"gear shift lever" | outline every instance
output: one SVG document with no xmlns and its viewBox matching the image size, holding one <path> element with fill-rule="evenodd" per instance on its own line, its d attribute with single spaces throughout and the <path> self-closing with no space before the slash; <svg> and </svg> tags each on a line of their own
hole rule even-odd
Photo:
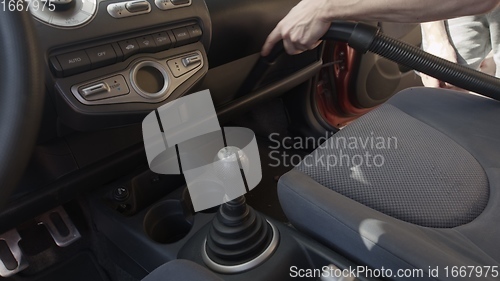
<svg viewBox="0 0 500 281">
<path fill-rule="evenodd" d="M 202 253 L 204 262 L 213 270 L 223 273 L 234 273 L 244 271 L 252 268 L 258 265 L 264 261 L 273 253 L 277 246 L 279 238 L 279 234 L 276 228 L 267 221 L 258 213 L 252 208 L 246 204 L 245 196 L 242 196 L 222 204 L 210 227 Z M 220 150 L 217 154 L 214 168 L 219 178 L 228 180 L 232 177 L 244 175 L 244 171 L 248 168 L 248 158 L 243 151 L 236 147 L 229 146 Z"/>
<path fill-rule="evenodd" d="M 233 146 L 228 146 L 219 150 L 214 160 L 214 169 L 216 174 L 219 179 L 226 181 L 231 181 L 235 179 L 243 177 L 246 185 L 245 175 L 244 171 L 248 171 L 249 167 L 249 160 L 246 154 L 242 150 L 237 147 Z"/>
</svg>

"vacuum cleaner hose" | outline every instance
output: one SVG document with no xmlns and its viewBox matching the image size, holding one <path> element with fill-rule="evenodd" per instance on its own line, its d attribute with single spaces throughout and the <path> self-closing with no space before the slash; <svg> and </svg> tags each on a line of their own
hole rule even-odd
<svg viewBox="0 0 500 281">
<path fill-rule="evenodd" d="M 382 33 L 377 33 L 368 50 L 374 53 L 400 64 L 461 88 L 481 94 L 500 101 L 500 79 L 461 65 L 456 64 L 425 52 L 418 48 L 387 36 Z"/>
<path fill-rule="evenodd" d="M 322 38 L 324 40 L 331 40 L 345 42 L 351 47 L 356 50 L 363 53 L 370 51 L 399 64 L 426 74 L 453 85 L 500 101 L 500 79 L 461 65 L 456 64 L 428 53 L 414 46 L 387 36 L 380 32 L 378 27 L 361 23 L 342 21 L 336 21 L 331 24 L 329 29 Z M 240 89 L 239 96 L 243 96 L 251 92 L 253 88 L 261 82 L 266 72 L 285 51 L 282 42 L 278 42 L 274 47 L 269 56 L 260 58 L 252 70 Z"/>
</svg>

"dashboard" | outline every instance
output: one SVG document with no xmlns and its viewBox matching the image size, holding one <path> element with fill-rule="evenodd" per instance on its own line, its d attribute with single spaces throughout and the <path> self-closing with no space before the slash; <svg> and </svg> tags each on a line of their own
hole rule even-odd
<svg viewBox="0 0 500 281">
<path fill-rule="evenodd" d="M 267 35 L 297 1 L 277 0 L 272 1 L 258 0 L 229 1 L 225 0 L 137 0 L 130 1 L 116 0 L 31 0 L 46 4 L 46 8 L 30 9 L 40 38 L 40 54 L 45 60 L 48 96 L 57 116 L 57 122 L 72 130 L 89 131 L 119 127 L 140 123 L 147 114 L 163 104 L 196 90 L 210 89 L 216 106 L 226 105 L 239 98 L 238 89 L 259 57 L 258 53 Z M 300 57 L 280 59 L 263 81 L 267 84 L 277 81 L 320 61 L 320 55 L 316 52 L 308 52 Z M 282 93 L 287 89 L 277 90 Z"/>
<path fill-rule="evenodd" d="M 252 90 L 242 92 L 240 88 L 249 78 L 249 74 L 260 57 L 260 49 L 268 34 L 298 1 L 280 0 L 124 0 L 30 0 L 42 2 L 46 7 L 31 8 L 39 41 L 39 55 L 43 58 L 46 89 L 45 105 L 38 143 L 43 147 L 48 143 L 66 141 L 78 167 L 83 167 L 134 144 L 142 139 L 139 125 L 147 114 L 166 103 L 185 95 L 209 88 L 221 122 L 269 98 L 280 95 L 311 78 L 321 67 L 321 49 L 310 51 L 297 56 L 282 56 L 256 81 Z M 125 139 L 115 133 L 117 128 L 123 128 L 130 137 Z M 64 173 L 55 172 L 55 178 Z"/>
<path fill-rule="evenodd" d="M 46 0 L 31 0 L 46 4 L 45 10 L 31 9 L 39 39 L 39 55 L 44 63 L 46 95 L 38 140 L 29 164 L 15 194 L 11 198 L 11 207 L 0 215 L 0 222 L 6 225 L 27 219 L 30 213 L 36 213 L 35 205 L 41 208 L 73 199 L 74 195 L 127 174 L 145 161 L 140 124 L 147 114 L 173 99 L 201 90 L 209 89 L 221 123 L 267 99 L 281 95 L 313 77 L 322 66 L 321 49 L 310 51 L 294 57 L 282 56 L 262 76 L 251 91 L 241 94 L 240 88 L 260 57 L 259 52 L 268 34 L 298 0 L 135 0 Z"/>
<path fill-rule="evenodd" d="M 179 97 L 199 82 L 208 70 L 206 50 L 210 47 L 211 23 L 206 3 L 198 0 L 114 1 L 88 0 L 58 0 L 49 2 L 55 6 L 30 10 L 36 20 L 36 26 L 40 39 L 41 48 L 46 64 L 47 84 L 55 87 L 48 87 L 60 121 L 70 128 L 77 130 L 91 130 L 122 126 L 139 122 L 144 114 L 153 110 L 163 103 Z"/>
</svg>

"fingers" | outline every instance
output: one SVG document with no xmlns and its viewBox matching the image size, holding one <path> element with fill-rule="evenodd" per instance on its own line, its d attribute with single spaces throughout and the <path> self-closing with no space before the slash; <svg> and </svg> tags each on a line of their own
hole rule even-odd
<svg viewBox="0 0 500 281">
<path fill-rule="evenodd" d="M 294 41 L 286 36 L 288 35 L 283 35 L 277 31 L 279 27 L 277 27 L 268 37 L 261 51 L 261 55 L 265 57 L 265 56 L 269 55 L 273 48 L 276 43 L 283 39 L 283 42 L 285 50 L 289 55 L 296 55 L 308 50 L 311 50 L 315 48 L 320 45 L 322 41 L 318 41 L 310 46 L 305 45 L 299 42 L 298 40 Z"/>
<path fill-rule="evenodd" d="M 276 43 L 277 43 L 281 40 L 283 40 L 285 50 L 288 54 L 293 55 L 299 54 L 309 49 L 305 46 L 298 42 L 291 41 L 289 34 L 282 32 L 281 24 L 278 24 L 276 28 L 270 33 L 265 42 L 261 51 L 261 56 L 268 56 L 271 52 Z"/>
<path fill-rule="evenodd" d="M 270 33 L 265 42 L 261 51 L 261 55 L 264 57 L 270 54 L 271 51 L 275 44 L 281 40 L 282 39 L 281 32 L 281 27 L 279 23 L 274 30 Z"/>
<path fill-rule="evenodd" d="M 266 40 L 262 48 L 261 53 L 262 56 L 268 56 L 272 50 L 275 44 L 281 40 L 283 40 L 284 47 L 286 52 L 290 55 L 296 55 L 308 50 L 311 50 L 315 48 L 320 45 L 322 41 L 319 41 L 311 38 L 310 34 L 304 34 L 304 32 L 297 33 L 293 33 L 290 28 L 285 30 L 283 27 L 283 22 L 280 22 L 276 27 L 269 35 Z"/>
<path fill-rule="evenodd" d="M 278 41 L 283 40 L 284 47 L 287 53 L 291 55 L 295 55 L 314 48 L 320 44 L 319 40 L 329 28 L 331 23 L 320 17 L 321 13 L 325 6 L 324 1 L 310 0 L 303 0 L 290 10 L 290 11 L 278 24 L 268 37 L 262 49 L 261 54 L 263 56 L 269 55 L 273 47 Z"/>
</svg>

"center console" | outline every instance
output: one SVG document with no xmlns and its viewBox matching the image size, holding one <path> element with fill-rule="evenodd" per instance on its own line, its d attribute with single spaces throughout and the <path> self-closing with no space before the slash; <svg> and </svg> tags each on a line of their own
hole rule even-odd
<svg viewBox="0 0 500 281">
<path fill-rule="evenodd" d="M 357 264 L 297 231 L 288 225 L 257 212 L 246 206 L 244 198 L 237 198 L 218 207 L 195 213 L 186 187 L 179 176 L 165 176 L 146 171 L 114 182 L 96 192 L 91 200 L 91 208 L 97 230 L 104 235 L 114 250 L 114 261 L 118 266 L 130 269 L 135 278 L 140 279 L 161 265 L 176 259 L 190 260 L 217 274 L 222 280 L 302 280 L 320 280 L 320 278 L 312 278 L 298 274 L 299 270 L 316 270 L 320 272 L 333 268 L 342 269 L 355 268 Z M 362 281 L 380 279 L 360 277 L 341 280 Z M 133 268 L 141 269 L 133 272 Z"/>
</svg>

